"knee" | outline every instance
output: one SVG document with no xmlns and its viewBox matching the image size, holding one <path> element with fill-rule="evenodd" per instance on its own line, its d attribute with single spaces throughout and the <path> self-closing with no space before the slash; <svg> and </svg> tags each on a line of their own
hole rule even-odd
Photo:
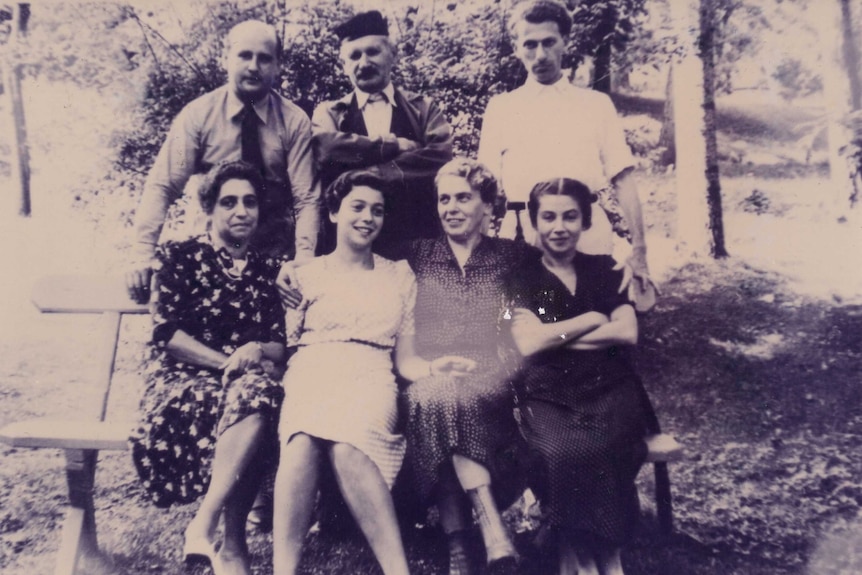
<svg viewBox="0 0 862 575">
<path fill-rule="evenodd" d="M 303 433 L 297 433 L 290 437 L 282 447 L 280 458 L 280 466 L 292 464 L 294 465 L 300 462 L 305 462 L 310 459 L 316 454 L 318 447 L 315 439 Z"/>
</svg>

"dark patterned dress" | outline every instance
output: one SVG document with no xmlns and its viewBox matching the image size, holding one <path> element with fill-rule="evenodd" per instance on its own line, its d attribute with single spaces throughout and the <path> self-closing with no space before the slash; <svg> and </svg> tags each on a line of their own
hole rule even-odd
<svg viewBox="0 0 862 575">
<path fill-rule="evenodd" d="M 225 249 L 215 251 L 205 235 L 181 242 L 168 242 L 156 250 L 159 265 L 156 270 L 158 290 L 152 313 L 154 326 L 146 375 L 146 386 L 140 407 L 142 418 L 139 427 L 131 439 L 133 460 L 144 487 L 155 504 L 160 507 L 192 502 L 206 492 L 210 477 L 210 469 L 216 441 L 226 429 L 250 415 L 259 413 L 274 427 L 283 393 L 280 383 L 265 374 L 244 374 L 223 385 L 221 371 L 181 362 L 168 353 L 166 346 L 178 329 L 205 345 L 229 355 L 249 341 L 285 342 L 284 314 L 274 283 L 278 270 L 275 262 L 261 258 L 253 251 L 249 252 L 246 266 L 236 278 L 227 274 L 234 262 Z"/>
<path fill-rule="evenodd" d="M 406 431 L 410 463 L 417 492 L 423 500 L 429 497 L 453 455 L 457 453 L 484 465 L 491 473 L 495 494 L 502 503 L 510 503 L 524 486 L 517 482 L 515 450 L 517 431 L 512 415 L 513 400 L 506 367 L 500 360 L 498 324 L 504 301 L 503 279 L 534 249 L 521 242 L 483 236 L 466 263 L 462 272 L 445 237 L 413 242 L 407 258 L 417 277 L 417 297 L 415 310 L 416 350 L 419 356 L 428 361 L 444 355 L 456 355 L 472 359 L 478 364 L 474 374 L 458 379 L 445 376 L 429 376 L 407 386 L 402 398 L 407 416 Z"/>
<path fill-rule="evenodd" d="M 551 524 L 568 532 L 587 533 L 619 546 L 629 539 L 637 522 L 639 510 L 635 478 L 647 455 L 644 439 L 654 418 L 640 380 L 631 366 L 624 347 L 614 346 L 603 350 L 589 351 L 570 350 L 562 347 L 544 350 L 527 357 L 516 383 L 521 429 L 526 440 L 530 472 L 528 481 L 541 503 L 544 515 Z M 578 253 L 574 259 L 577 281 L 576 293 L 572 295 L 563 283 L 536 258 L 518 272 L 511 285 L 512 307 L 529 309 L 545 323 L 553 323 L 593 311 L 609 315 L 615 308 L 630 303 L 618 291 L 623 272 L 613 271 L 613 258 Z"/>
</svg>

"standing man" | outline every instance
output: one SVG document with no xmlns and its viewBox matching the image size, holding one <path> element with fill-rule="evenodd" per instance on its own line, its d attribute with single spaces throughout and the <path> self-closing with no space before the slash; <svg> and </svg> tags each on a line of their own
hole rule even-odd
<svg viewBox="0 0 862 575">
<path fill-rule="evenodd" d="M 170 205 L 182 196 L 185 186 L 192 175 L 203 173 L 220 161 L 242 159 L 258 167 L 268 184 L 261 211 L 260 243 L 255 247 L 265 254 L 285 259 L 294 257 L 298 260 L 314 257 L 319 224 L 319 187 L 313 182 L 313 159 L 311 145 L 311 124 L 306 114 L 298 107 L 272 90 L 278 77 L 281 47 L 274 28 L 260 21 L 245 21 L 233 27 L 227 37 L 225 66 L 228 77 L 227 84 L 192 101 L 177 116 L 148 176 L 136 217 L 136 264 L 127 274 L 127 287 L 132 298 L 140 302 L 148 300 L 152 257 Z"/>
<path fill-rule="evenodd" d="M 564 5 L 554 0 L 531 0 L 518 6 L 509 21 L 509 30 L 513 40 L 515 54 L 529 73 L 526 83 L 514 91 L 491 98 L 484 115 L 478 157 L 498 178 L 510 202 L 526 202 L 534 183 L 551 178 L 566 177 L 581 181 L 594 192 L 615 194 L 631 233 L 632 253 L 627 262 L 642 291 L 652 289 L 646 258 L 643 220 L 636 185 L 632 177 L 634 161 L 614 106 L 608 96 L 596 91 L 575 87 L 562 76 L 562 60 L 566 39 L 572 28 L 571 17 Z M 577 249 L 591 254 L 611 254 L 613 250 L 612 229 L 603 210 L 594 210 L 591 228 L 582 235 Z M 516 214 L 510 210 L 503 221 L 501 233 L 513 238 L 516 227 Z"/>
<path fill-rule="evenodd" d="M 378 10 L 358 14 L 333 30 L 341 41 L 340 54 L 344 72 L 354 85 L 354 91 L 339 100 L 324 102 L 317 107 L 312 118 L 315 157 L 322 182 L 325 187 L 343 172 L 364 169 L 379 178 L 381 187 L 388 195 L 386 223 L 376 242 L 375 251 L 384 255 L 393 254 L 394 244 L 402 240 L 437 236 L 439 230 L 433 181 L 438 169 L 452 158 L 452 130 L 439 108 L 427 98 L 393 87 L 391 76 L 398 52 L 389 37 L 387 22 Z"/>
</svg>

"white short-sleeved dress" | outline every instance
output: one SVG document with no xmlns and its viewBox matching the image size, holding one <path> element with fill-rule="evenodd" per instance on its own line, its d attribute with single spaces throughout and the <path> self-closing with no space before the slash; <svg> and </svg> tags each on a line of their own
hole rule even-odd
<svg viewBox="0 0 862 575">
<path fill-rule="evenodd" d="M 286 318 L 288 346 L 297 346 L 297 351 L 290 359 L 284 380 L 285 396 L 279 427 L 279 436 L 283 444 L 299 433 L 330 441 L 350 444 L 364 453 L 376 464 L 387 484 L 391 487 L 401 466 L 405 448 L 404 437 L 394 433 L 397 417 L 397 389 L 392 360 L 392 351 L 399 335 L 413 333 L 413 310 L 416 294 L 416 280 L 406 261 L 394 262 L 375 255 L 373 269 L 363 271 L 343 270 L 328 256 L 321 257 L 296 270 L 296 280 L 305 300 L 297 310 L 288 310 Z"/>
</svg>

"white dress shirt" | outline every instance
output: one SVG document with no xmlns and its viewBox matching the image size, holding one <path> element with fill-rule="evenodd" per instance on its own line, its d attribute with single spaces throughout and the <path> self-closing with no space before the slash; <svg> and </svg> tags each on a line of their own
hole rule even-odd
<svg viewBox="0 0 862 575">
<path fill-rule="evenodd" d="M 382 91 L 378 93 L 383 98 L 371 98 L 372 94 L 358 90 L 355 91 L 358 106 L 363 115 L 363 118 L 369 137 L 375 138 L 385 136 L 390 133 L 392 114 L 392 108 L 396 105 L 394 97 L 394 87 L 390 82 Z"/>
<path fill-rule="evenodd" d="M 555 177 L 567 177 L 581 181 L 594 191 L 607 187 L 615 176 L 634 164 L 616 109 L 608 96 L 597 91 L 576 87 L 563 78 L 554 84 L 542 85 L 530 79 L 521 87 L 511 92 L 492 97 L 484 115 L 478 159 L 497 176 L 509 201 L 528 201 L 530 189 L 538 182 Z M 582 236 L 579 249 L 588 253 L 611 253 L 613 249 L 612 231 L 602 209 L 593 203 L 593 228 Z M 507 238 L 514 231 L 514 216 L 507 216 L 500 234 Z M 529 239 L 531 227 L 525 211 L 522 216 L 522 223 Z"/>
</svg>

